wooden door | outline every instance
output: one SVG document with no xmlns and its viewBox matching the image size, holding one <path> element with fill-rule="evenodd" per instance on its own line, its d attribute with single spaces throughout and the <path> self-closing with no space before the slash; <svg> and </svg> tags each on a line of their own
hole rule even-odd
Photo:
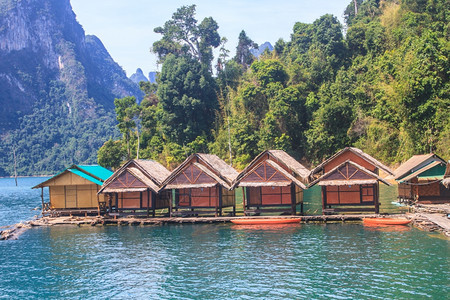
<svg viewBox="0 0 450 300">
<path fill-rule="evenodd" d="M 66 186 L 65 189 L 66 208 L 77 208 L 77 186 Z"/>
</svg>

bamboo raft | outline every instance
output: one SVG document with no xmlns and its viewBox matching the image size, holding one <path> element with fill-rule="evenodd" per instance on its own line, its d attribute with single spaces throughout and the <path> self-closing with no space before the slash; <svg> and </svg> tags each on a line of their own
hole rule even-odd
<svg viewBox="0 0 450 300">
<path fill-rule="evenodd" d="M 299 216 L 269 216 L 235 217 L 175 217 L 145 218 L 132 216 L 115 218 L 99 216 L 75 216 L 55 217 L 45 216 L 38 219 L 20 223 L 10 226 L 5 226 L 6 230 L 0 231 L 0 240 L 7 240 L 16 239 L 27 230 L 33 227 L 42 226 L 69 225 L 106 226 L 104 225 L 123 226 L 139 226 L 154 225 L 177 224 L 201 224 L 228 223 L 235 219 L 247 219 L 251 218 L 260 219 L 284 219 L 299 218 Z M 412 214 L 390 215 L 392 217 L 399 217 L 411 219 L 413 225 L 421 229 L 429 231 L 440 231 L 450 238 L 450 221 L 444 217 L 440 217 L 435 215 Z M 380 215 L 372 214 L 353 214 L 349 215 L 323 215 L 301 216 L 301 223 L 325 223 L 348 222 L 362 222 L 364 218 L 369 218 L 380 217 Z"/>
</svg>

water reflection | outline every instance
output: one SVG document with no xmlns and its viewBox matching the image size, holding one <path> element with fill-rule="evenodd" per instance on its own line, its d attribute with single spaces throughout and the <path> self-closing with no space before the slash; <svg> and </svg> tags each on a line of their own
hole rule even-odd
<svg viewBox="0 0 450 300">
<path fill-rule="evenodd" d="M 429 237 L 427 233 L 405 225 L 393 231 L 356 224 L 289 224 L 262 227 L 221 224 L 200 225 L 148 226 L 51 227 L 28 230 L 19 240 L 0 243 L 0 297 L 23 299 L 28 298 L 62 298 L 66 299 L 97 298 L 219 299 L 242 298 L 288 299 L 308 298 L 346 298 L 395 299 L 428 298 L 443 299 L 448 295 L 449 261 L 449 241 Z"/>
<path fill-rule="evenodd" d="M 297 224 L 270 224 L 248 225 L 239 225 L 235 224 L 231 225 L 231 230 L 235 230 L 256 231 L 277 232 L 284 233 L 284 234 L 288 233 L 292 233 L 297 231 L 301 226 L 298 222 Z"/>
<path fill-rule="evenodd" d="M 372 231 L 394 232 L 409 231 L 411 230 L 411 227 L 407 225 L 391 225 L 371 224 L 364 224 L 365 230 Z"/>
</svg>

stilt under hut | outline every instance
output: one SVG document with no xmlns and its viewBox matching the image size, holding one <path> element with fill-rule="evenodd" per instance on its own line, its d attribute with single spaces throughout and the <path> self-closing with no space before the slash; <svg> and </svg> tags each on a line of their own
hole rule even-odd
<svg viewBox="0 0 450 300">
<path fill-rule="evenodd" d="M 237 171 L 215 155 L 197 153 L 190 156 L 179 166 L 170 175 L 163 184 L 165 190 L 173 190 L 175 197 L 175 204 L 171 215 L 188 215 L 209 214 L 214 213 L 215 216 L 221 216 L 225 207 L 232 207 L 232 215 L 235 215 L 235 209 L 236 205 L 235 196 L 235 192 L 232 188 L 232 184 L 238 173 Z"/>
<path fill-rule="evenodd" d="M 41 193 L 43 212 L 61 215 L 62 214 L 86 214 L 99 213 L 98 203 L 104 200 L 104 196 L 97 194 L 104 182 L 114 173 L 107 169 L 97 165 L 73 165 L 60 173 L 32 188 L 41 188 Z M 43 192 L 44 187 L 48 187 L 50 200 L 48 203 L 44 203 Z"/>
<path fill-rule="evenodd" d="M 420 155 L 415 155 L 397 168 L 394 172 L 394 177 L 398 184 L 398 197 L 400 202 L 413 202 L 425 204 L 430 204 L 445 203 L 450 202 L 450 190 L 443 185 L 443 180 L 445 176 L 447 167 L 446 161 L 435 154 L 431 153 L 430 154 Z"/>
<path fill-rule="evenodd" d="M 266 150 L 258 155 L 238 176 L 234 184 L 235 187 L 239 186 L 244 188 L 244 198 L 243 202 L 245 215 L 254 214 L 259 214 L 263 212 L 280 212 L 295 215 L 297 205 L 299 205 L 303 214 L 303 191 L 306 187 L 310 171 L 287 153 L 281 150 Z"/>
<path fill-rule="evenodd" d="M 156 161 L 150 160 L 130 160 L 122 166 L 104 183 L 98 194 L 103 194 L 107 196 L 106 201 L 100 206 L 111 215 L 119 214 L 117 215 L 129 214 L 150 216 L 150 214 L 154 217 L 157 209 L 170 209 L 172 198 L 170 192 L 161 190 L 162 182 L 170 175 L 170 171 Z"/>
<path fill-rule="evenodd" d="M 442 179 L 442 184 L 448 189 L 450 189 L 450 161 L 447 162 L 446 171 L 444 177 L 443 181 Z"/>
<path fill-rule="evenodd" d="M 364 211 L 379 213 L 379 182 L 389 185 L 392 185 L 381 177 L 380 173 L 387 175 L 393 175 L 393 172 L 386 166 L 371 156 L 365 153 L 360 149 L 352 147 L 346 147 L 335 154 L 312 170 L 310 178 L 311 182 L 309 187 L 317 184 L 322 187 L 322 212 L 326 214 L 340 212 L 366 212 Z"/>
</svg>

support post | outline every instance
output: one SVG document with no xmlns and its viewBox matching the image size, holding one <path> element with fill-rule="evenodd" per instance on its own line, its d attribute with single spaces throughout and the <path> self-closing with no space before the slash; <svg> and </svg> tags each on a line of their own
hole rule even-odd
<svg viewBox="0 0 450 300">
<path fill-rule="evenodd" d="M 44 211 L 44 202 L 43 191 L 43 187 L 41 187 L 41 197 L 42 207 L 42 211 Z"/>
<path fill-rule="evenodd" d="M 375 198 L 375 213 L 378 214 L 379 214 L 379 186 L 378 182 L 373 186 Z"/>
<path fill-rule="evenodd" d="M 169 199 L 169 217 L 172 217 L 173 205 L 173 190 L 170 190 Z"/>
<path fill-rule="evenodd" d="M 295 190 L 295 186 L 292 182 L 290 187 L 291 199 L 291 213 L 292 215 L 296 215 L 296 199 Z M 282 198 L 282 194 L 281 192 L 281 196 Z M 282 188 L 281 189 L 282 191 Z"/>
<path fill-rule="evenodd" d="M 216 187 L 218 188 L 219 192 L 219 216 L 222 216 L 222 207 L 223 203 L 222 198 L 223 187 L 221 186 Z"/>
<path fill-rule="evenodd" d="M 322 186 L 322 206 L 323 212 L 326 208 L 327 203 L 326 190 L 326 186 Z"/>
<path fill-rule="evenodd" d="M 151 201 L 151 205 L 153 210 L 152 215 L 152 217 L 155 217 L 156 211 L 156 200 L 157 194 L 152 191 L 151 194 L 152 198 Z M 150 195 L 150 190 L 149 193 Z"/>
<path fill-rule="evenodd" d="M 246 187 L 242 187 L 243 201 L 243 210 L 245 216 L 246 214 L 246 197 L 247 189 Z"/>
<path fill-rule="evenodd" d="M 149 209 L 150 201 L 149 199 L 150 195 L 150 191 L 151 190 L 147 189 L 147 219 L 149 216 Z"/>
</svg>

